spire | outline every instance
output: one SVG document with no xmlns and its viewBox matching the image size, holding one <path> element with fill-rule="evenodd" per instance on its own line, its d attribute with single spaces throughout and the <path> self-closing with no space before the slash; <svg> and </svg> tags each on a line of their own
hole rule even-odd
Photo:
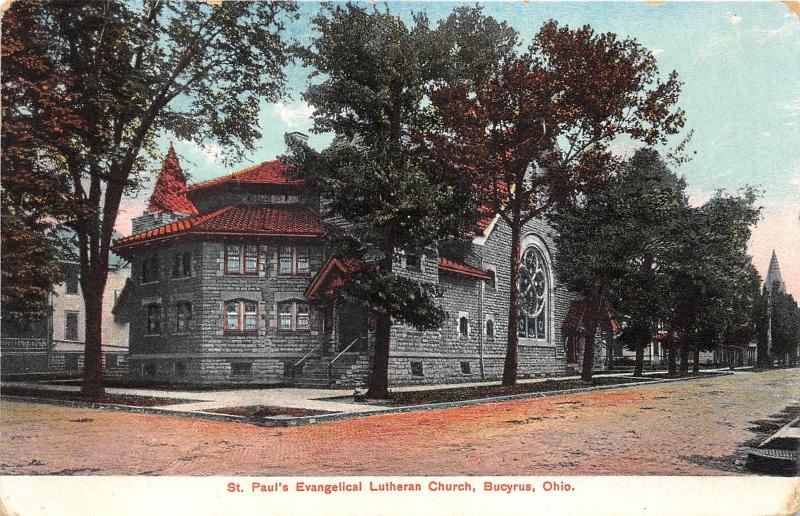
<svg viewBox="0 0 800 516">
<path fill-rule="evenodd" d="M 149 201 L 147 212 L 163 212 L 193 215 L 199 213 L 187 196 L 188 187 L 172 143 L 170 143 L 169 149 L 164 159 L 162 168 Z"/>
<path fill-rule="evenodd" d="M 773 250 L 768 270 L 765 281 L 765 286 L 771 293 L 774 289 L 779 292 L 785 292 L 785 286 L 781 276 L 777 256 L 775 250 Z"/>
</svg>

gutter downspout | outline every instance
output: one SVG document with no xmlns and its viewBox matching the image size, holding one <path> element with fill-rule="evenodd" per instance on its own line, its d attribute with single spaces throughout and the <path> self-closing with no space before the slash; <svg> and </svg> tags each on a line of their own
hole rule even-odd
<svg viewBox="0 0 800 516">
<path fill-rule="evenodd" d="M 481 379 L 485 381 L 485 375 L 483 351 L 485 324 L 483 310 L 484 292 L 485 284 L 485 280 L 479 280 L 480 285 L 479 306 L 479 323 L 480 327 L 479 338 L 479 363 Z M 479 260 L 480 267 L 483 268 L 482 256 Z"/>
</svg>

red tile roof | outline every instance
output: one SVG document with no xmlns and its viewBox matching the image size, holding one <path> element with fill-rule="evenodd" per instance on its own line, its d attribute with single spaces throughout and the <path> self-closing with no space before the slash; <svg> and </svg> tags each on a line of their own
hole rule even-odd
<svg viewBox="0 0 800 516">
<path fill-rule="evenodd" d="M 187 196 L 188 188 L 176 154 L 172 145 L 170 145 L 152 194 L 148 204 L 148 212 L 166 212 L 193 215 L 198 213 L 197 209 Z"/>
<path fill-rule="evenodd" d="M 360 269 L 361 265 L 358 261 L 350 258 L 331 257 L 327 261 L 316 275 L 309 285 L 304 294 L 307 299 L 312 300 L 317 300 L 331 297 L 347 281 L 350 274 Z"/>
<path fill-rule="evenodd" d="M 189 191 L 193 192 L 205 189 L 211 187 L 224 184 L 256 184 L 279 185 L 294 185 L 298 186 L 303 184 L 302 180 L 291 177 L 288 173 L 290 166 L 279 160 L 271 160 L 241 170 L 225 176 L 196 184 L 189 187 Z"/>
<path fill-rule="evenodd" d="M 121 239 L 114 243 L 113 250 L 124 250 L 132 246 L 151 241 L 192 235 L 199 236 L 222 235 L 273 236 L 319 236 L 322 231 L 320 215 L 306 206 L 298 204 L 288 204 L 284 205 L 250 206 L 229 206 L 207 213 L 191 217 Z"/>
<path fill-rule="evenodd" d="M 492 278 L 488 271 L 462 263 L 443 257 L 439 257 L 438 263 L 440 272 L 443 271 L 487 281 L 491 281 Z"/>
</svg>

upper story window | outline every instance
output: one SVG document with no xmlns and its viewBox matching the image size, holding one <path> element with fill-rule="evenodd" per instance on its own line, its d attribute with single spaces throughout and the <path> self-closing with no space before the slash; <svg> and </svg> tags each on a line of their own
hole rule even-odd
<svg viewBox="0 0 800 516">
<path fill-rule="evenodd" d="M 226 245 L 225 250 L 225 272 L 231 274 L 258 274 L 259 259 L 258 247 L 254 245 Z"/>
<path fill-rule="evenodd" d="M 406 269 L 413 271 L 421 271 L 421 258 L 419 254 L 411 252 L 407 252 L 405 256 L 406 260 Z"/>
<path fill-rule="evenodd" d="M 467 337 L 469 334 L 469 322 L 467 316 L 461 316 L 459 319 L 459 333 L 461 337 Z"/>
<path fill-rule="evenodd" d="M 79 294 L 79 279 L 78 264 L 67 264 L 64 268 L 65 280 L 65 292 L 68 294 Z"/>
<path fill-rule="evenodd" d="M 487 338 L 491 339 L 494 338 L 495 332 L 495 328 L 494 321 L 491 319 L 487 319 L 485 325 L 486 334 Z"/>
<path fill-rule="evenodd" d="M 190 277 L 192 274 L 191 266 L 192 262 L 192 252 L 184 252 L 182 253 L 175 253 L 173 256 L 172 268 L 171 272 L 172 278 L 177 278 Z"/>
<path fill-rule="evenodd" d="M 147 306 L 147 335 L 161 335 L 161 326 L 162 312 L 161 305 L 155 303 Z"/>
<path fill-rule="evenodd" d="M 301 275 L 308 274 L 310 270 L 309 252 L 309 248 L 305 246 L 281 246 L 279 249 L 278 264 L 278 273 L 282 275 Z"/>
<path fill-rule="evenodd" d="M 309 315 L 309 307 L 308 303 L 301 301 L 286 301 L 278 304 L 278 329 L 283 330 L 306 330 L 310 328 Z"/>
<path fill-rule="evenodd" d="M 78 324 L 79 313 L 75 311 L 66 311 L 65 314 L 65 340 L 72 341 L 76 341 L 79 339 Z"/>
<path fill-rule="evenodd" d="M 253 331 L 257 330 L 257 325 L 258 307 L 256 301 L 231 301 L 226 304 L 225 331 Z"/>
<path fill-rule="evenodd" d="M 190 302 L 178 302 L 176 305 L 176 333 L 187 333 L 189 330 L 189 322 L 192 317 L 192 306 Z"/>
<path fill-rule="evenodd" d="M 141 273 L 142 283 L 148 283 L 158 281 L 160 276 L 159 271 L 159 260 L 158 256 L 153 256 L 143 260 L 142 262 Z"/>
<path fill-rule="evenodd" d="M 496 289 L 496 271 L 493 269 L 487 269 L 486 271 L 490 277 L 490 278 L 491 279 L 486 282 L 488 288 L 495 289 Z"/>
<path fill-rule="evenodd" d="M 548 289 L 546 269 L 546 263 L 540 250 L 535 247 L 528 247 L 522 257 L 518 274 L 519 302 L 520 311 L 518 321 L 518 336 L 526 338 L 545 339 L 547 323 L 547 299 Z"/>
</svg>

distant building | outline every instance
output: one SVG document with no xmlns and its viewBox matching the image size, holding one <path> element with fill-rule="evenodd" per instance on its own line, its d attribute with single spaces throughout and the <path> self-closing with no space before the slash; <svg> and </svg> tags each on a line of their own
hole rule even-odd
<svg viewBox="0 0 800 516">
<path fill-rule="evenodd" d="M 768 270 L 764 284 L 765 289 L 770 293 L 775 292 L 785 293 L 785 285 L 782 279 L 777 257 L 775 250 L 773 250 Z"/>
<path fill-rule="evenodd" d="M 6 377 L 21 374 L 61 374 L 78 375 L 82 374 L 85 337 L 85 312 L 79 277 L 79 263 L 71 261 L 61 261 L 65 282 L 55 285 L 48 299 L 48 308 L 38 321 L 27 323 L 2 322 L 2 374 Z M 117 321 L 112 315 L 112 309 L 130 274 L 128 263 L 111 253 L 108 277 L 103 302 L 102 346 L 105 375 L 123 376 L 127 374 L 128 328 L 127 323 Z"/>
<path fill-rule="evenodd" d="M 292 383 L 296 385 L 363 385 L 371 372 L 370 349 L 374 342 L 374 319 L 367 308 L 342 294 L 341 287 L 355 265 L 336 258 L 322 240 L 323 224 L 337 224 L 320 216 L 321 197 L 288 173 L 288 166 L 279 161 L 268 161 L 210 181 L 188 187 L 173 148 L 169 150 L 146 212 L 133 220 L 133 234 L 114 243 L 113 250 L 131 261 L 131 279 L 116 312 L 130 323 L 130 372 L 137 379 L 191 383 Z M 466 246 L 411 249 L 399 252 L 394 267 L 395 273 L 436 285 L 443 292 L 439 302 L 449 315 L 441 329 L 423 332 L 399 323 L 392 326 L 389 375 L 392 385 L 452 382 L 499 378 L 502 373 L 506 344 L 509 295 L 510 227 L 496 215 L 485 218 L 479 234 Z M 560 283 L 554 272 L 555 251 L 551 229 L 541 220 L 533 220 L 523 228 L 521 279 L 523 289 L 522 310 L 516 330 L 519 336 L 519 377 L 558 375 L 577 370 L 584 350 L 580 319 L 565 321 L 576 296 Z M 605 366 L 605 332 L 600 334 L 595 355 L 599 369 Z"/>
</svg>

